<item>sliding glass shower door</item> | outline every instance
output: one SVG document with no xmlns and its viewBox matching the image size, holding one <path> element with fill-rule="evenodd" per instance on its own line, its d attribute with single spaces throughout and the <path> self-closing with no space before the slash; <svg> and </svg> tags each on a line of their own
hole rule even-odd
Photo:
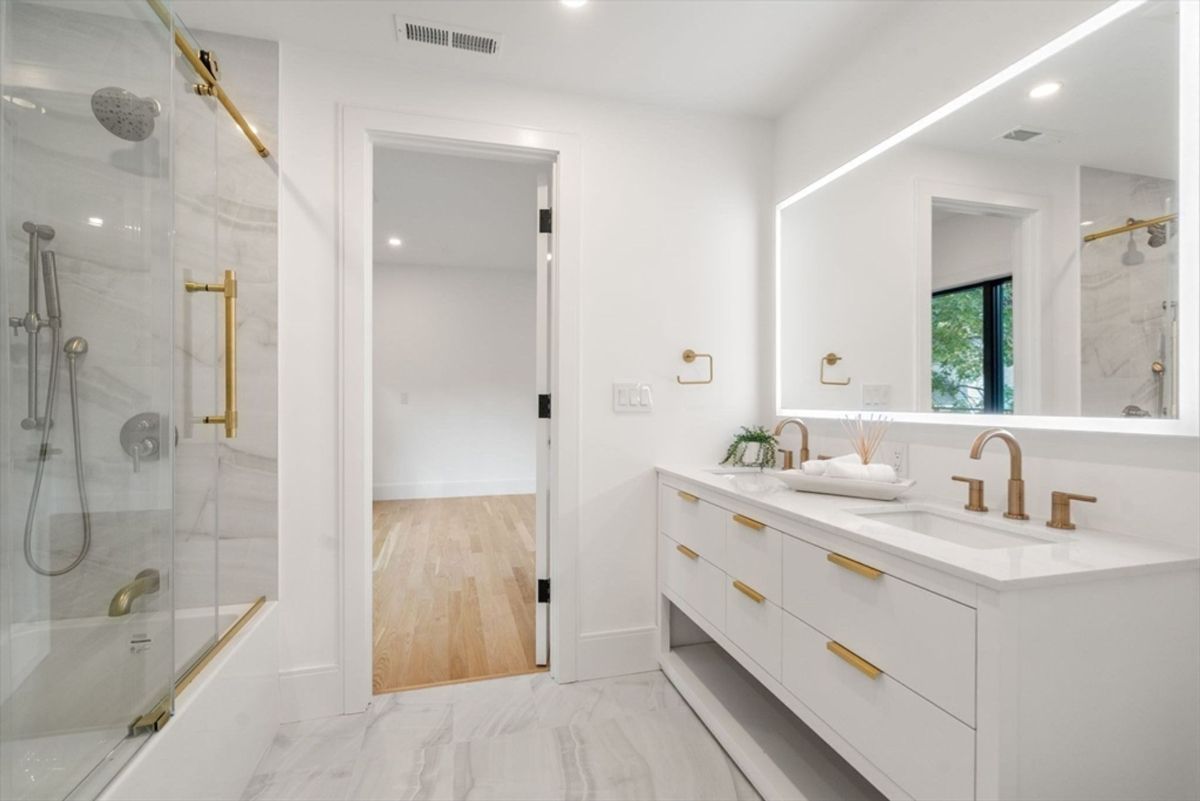
<svg viewBox="0 0 1200 801">
<path fill-rule="evenodd" d="M 178 91 L 172 30 L 146 1 L 18 2 L 0 2 L 0 301 L 6 323 L 0 355 L 0 798 L 9 799 L 59 798 L 97 786 L 133 752 L 169 704 L 180 655 L 174 637 L 174 446 L 177 421 L 173 420 L 174 298 L 180 294 L 172 256 L 175 198 L 172 181 L 173 93 Z M 215 567 L 208 563 L 206 603 L 212 604 Z"/>
</svg>

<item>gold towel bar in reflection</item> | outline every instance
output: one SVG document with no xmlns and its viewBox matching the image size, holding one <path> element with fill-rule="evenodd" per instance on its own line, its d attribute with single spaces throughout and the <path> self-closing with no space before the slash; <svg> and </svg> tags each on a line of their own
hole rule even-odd
<svg viewBox="0 0 1200 801">
<path fill-rule="evenodd" d="M 765 601 L 765 596 L 756 590 L 738 580 L 733 580 L 733 587 L 743 594 L 755 602 L 760 604 Z"/>
<path fill-rule="evenodd" d="M 877 667 L 835 641 L 828 641 L 826 646 L 828 650 L 836 655 L 871 679 L 875 679 L 884 672 Z"/>
<path fill-rule="evenodd" d="M 1144 220 L 1129 218 L 1125 225 L 1085 235 L 1083 239 L 1084 243 L 1131 231 L 1176 220 L 1178 215 L 1173 213 Z"/>
<path fill-rule="evenodd" d="M 715 371 L 715 367 L 714 360 L 711 354 L 697 352 L 691 349 L 686 349 L 682 355 L 683 361 L 688 364 L 692 364 L 699 358 L 704 358 L 708 360 L 708 378 L 704 380 L 685 380 L 681 377 L 677 375 L 677 382 L 684 385 L 697 384 L 709 384 L 713 382 Z"/>
<path fill-rule="evenodd" d="M 690 559 L 695 560 L 699 558 L 699 554 L 693 550 L 679 543 L 676 547 L 678 552 L 684 555 Z"/>
<path fill-rule="evenodd" d="M 865 564 L 833 552 L 829 552 L 826 557 L 828 561 L 838 566 L 870 579 L 877 579 L 884 575 L 884 572 Z"/>
<path fill-rule="evenodd" d="M 735 522 L 752 529 L 760 531 L 765 528 L 765 524 L 761 522 L 739 514 L 735 514 L 731 517 Z"/>
<path fill-rule="evenodd" d="M 237 434 L 238 418 L 237 405 L 237 317 L 236 313 L 237 291 L 237 283 L 235 271 L 226 269 L 223 282 L 218 284 L 201 283 L 188 281 L 184 285 L 187 293 L 208 292 L 220 293 L 224 296 L 225 321 L 225 412 L 220 415 L 209 415 L 202 418 L 203 423 L 224 425 L 226 438 L 234 438 Z"/>
<path fill-rule="evenodd" d="M 824 371 L 826 366 L 833 366 L 842 360 L 842 357 L 831 351 L 821 358 L 820 365 L 820 383 L 826 385 L 846 386 L 852 382 L 849 378 L 843 381 L 826 380 Z"/>
<path fill-rule="evenodd" d="M 217 75 L 218 70 L 215 60 L 208 51 L 197 52 L 186 39 L 167 7 L 159 0 L 147 0 L 147 2 L 166 27 L 173 32 L 174 42 L 203 83 L 197 87 L 197 93 L 216 97 L 255 148 L 259 155 L 264 158 L 269 156 L 270 152 L 255 131 L 220 85 Z"/>
</svg>

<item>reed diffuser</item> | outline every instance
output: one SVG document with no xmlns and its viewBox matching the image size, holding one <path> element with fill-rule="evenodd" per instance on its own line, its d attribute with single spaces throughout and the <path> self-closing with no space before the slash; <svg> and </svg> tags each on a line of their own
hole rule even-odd
<svg viewBox="0 0 1200 801">
<path fill-rule="evenodd" d="M 852 418 L 848 417 L 842 419 L 842 425 L 855 451 L 859 455 L 862 465 L 868 465 L 882 442 L 892 421 L 884 416 L 869 415 L 865 420 L 861 413 Z"/>
</svg>

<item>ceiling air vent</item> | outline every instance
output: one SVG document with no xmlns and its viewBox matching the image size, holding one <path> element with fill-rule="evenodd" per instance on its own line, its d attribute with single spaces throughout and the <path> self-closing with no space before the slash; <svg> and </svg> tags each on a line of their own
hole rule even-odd
<svg viewBox="0 0 1200 801">
<path fill-rule="evenodd" d="M 1037 131 L 1024 128 L 1015 128 L 1003 134 L 1000 138 L 1020 142 L 1026 142 L 1042 135 L 1042 131 Z"/>
<path fill-rule="evenodd" d="M 500 35 L 434 22 L 396 17 L 396 30 L 398 39 L 402 44 L 425 45 L 488 55 L 498 55 L 501 41 Z"/>
</svg>

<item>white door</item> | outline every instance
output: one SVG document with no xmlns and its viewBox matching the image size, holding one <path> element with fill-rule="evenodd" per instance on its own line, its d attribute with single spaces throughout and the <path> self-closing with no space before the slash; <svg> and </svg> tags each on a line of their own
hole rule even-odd
<svg viewBox="0 0 1200 801">
<path fill-rule="evenodd" d="M 536 340 L 536 391 L 538 395 L 538 415 L 536 450 L 535 554 L 535 592 L 537 598 L 535 624 L 535 663 L 540 666 L 548 665 L 549 601 L 543 599 L 548 597 L 549 579 L 549 494 L 551 421 L 545 411 L 553 403 L 544 401 L 550 396 L 550 308 L 552 261 L 552 234 L 545 229 L 552 227 L 552 220 L 547 220 L 551 207 L 551 189 L 552 175 L 549 169 L 538 177 L 537 292 Z"/>
</svg>

